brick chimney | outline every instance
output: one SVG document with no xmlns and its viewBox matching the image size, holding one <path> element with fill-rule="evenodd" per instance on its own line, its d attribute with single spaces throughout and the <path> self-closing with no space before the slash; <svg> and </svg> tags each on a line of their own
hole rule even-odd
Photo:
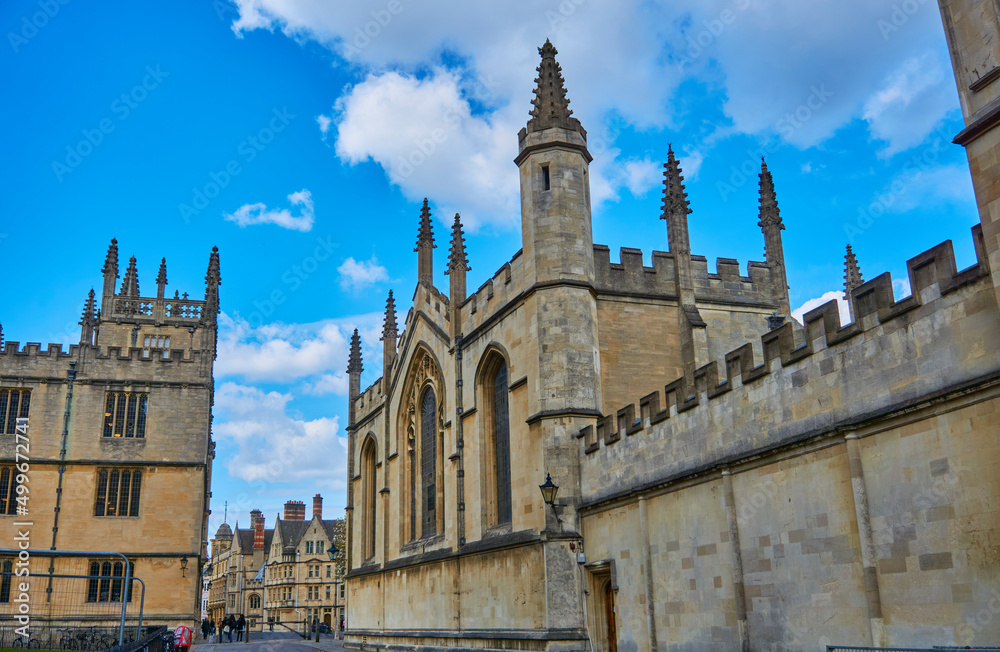
<svg viewBox="0 0 1000 652">
<path fill-rule="evenodd" d="M 257 509 L 251 511 L 251 519 L 254 530 L 254 549 L 256 550 L 264 548 L 265 538 L 265 521 L 261 511 Z"/>
<path fill-rule="evenodd" d="M 305 507 L 303 501 L 290 501 L 285 502 L 284 513 L 284 520 L 295 521 L 305 521 Z"/>
<path fill-rule="evenodd" d="M 322 519 L 322 498 L 321 494 L 316 494 L 313 498 L 313 517 Z"/>
</svg>

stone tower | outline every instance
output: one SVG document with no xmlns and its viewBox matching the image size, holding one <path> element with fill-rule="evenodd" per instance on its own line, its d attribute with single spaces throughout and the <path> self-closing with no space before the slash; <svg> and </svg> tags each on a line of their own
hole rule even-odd
<svg viewBox="0 0 1000 652">
<path fill-rule="evenodd" d="M 578 454 L 571 433 L 587 424 L 602 408 L 596 304 L 593 287 L 595 277 L 588 168 L 593 156 L 588 152 L 586 132 L 571 112 L 554 46 L 548 41 L 538 50 L 541 57 L 529 121 L 519 132 L 519 153 L 514 162 L 519 166 L 522 222 L 522 240 L 526 279 L 533 292 L 526 303 L 526 314 L 533 316 L 537 342 L 537 368 L 528 370 L 528 378 L 538 378 L 538 385 L 529 398 L 528 422 L 533 440 L 542 442 L 544 469 L 560 487 L 561 523 L 556 518 L 556 510 L 546 510 L 546 533 L 560 535 L 581 530 L 575 507 L 579 500 Z M 582 627 L 583 619 L 575 561 L 564 546 L 552 543 L 546 545 L 547 628 Z"/>
<path fill-rule="evenodd" d="M 965 147 L 969 162 L 981 221 L 985 250 L 997 299 L 1000 305 L 1000 184 L 995 183 L 1000 176 L 1000 7 L 995 0 L 938 0 L 952 61 L 961 106 L 966 126 L 954 139 L 955 143 Z"/>
</svg>

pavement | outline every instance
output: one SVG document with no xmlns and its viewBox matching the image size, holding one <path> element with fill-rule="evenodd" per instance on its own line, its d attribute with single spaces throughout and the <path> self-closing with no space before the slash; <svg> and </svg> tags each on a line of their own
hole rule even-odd
<svg viewBox="0 0 1000 652">
<path fill-rule="evenodd" d="M 320 640 L 317 644 L 314 633 L 308 641 L 291 632 L 275 632 L 251 632 L 250 642 L 235 642 L 235 635 L 233 643 L 218 643 L 218 635 L 210 636 L 208 641 L 200 637 L 200 631 L 197 640 L 193 641 L 192 652 L 312 652 L 319 650 L 326 652 L 341 652 L 343 648 L 343 641 L 336 638 L 336 635 L 320 634 Z"/>
</svg>

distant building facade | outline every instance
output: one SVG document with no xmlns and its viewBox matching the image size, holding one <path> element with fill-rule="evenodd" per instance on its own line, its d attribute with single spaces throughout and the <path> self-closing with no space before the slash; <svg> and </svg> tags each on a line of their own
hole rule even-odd
<svg viewBox="0 0 1000 652">
<path fill-rule="evenodd" d="M 982 645 L 1000 640 L 1000 618 L 988 617 L 1000 586 L 1000 446 L 1000 263 L 983 237 L 1000 217 L 987 200 L 982 225 L 971 230 L 978 258 L 969 269 L 957 270 L 950 240 L 907 261 L 912 296 L 895 301 L 888 273 L 865 281 L 852 250 L 845 259 L 845 287 L 854 321 L 843 324 L 835 301 L 805 313 L 803 326 L 791 320 L 775 180 L 762 163 L 757 220 L 765 246 L 765 262 L 749 262 L 744 275 L 735 260 L 719 258 L 714 272 L 690 250 L 685 182 L 672 149 L 665 164 L 662 212 L 670 248 L 645 260 L 638 249 L 622 248 L 619 262 L 592 240 L 587 133 L 570 111 L 554 46 L 543 45 L 531 117 L 518 136 L 522 248 L 475 292 L 466 292 L 467 257 L 460 216 L 454 218 L 446 267 L 448 294 L 433 286 L 435 244 L 429 204 L 421 208 L 416 246 L 418 283 L 400 334 L 390 291 L 384 320 L 382 376 L 363 389 L 360 338 L 355 330 L 349 356 L 348 569 L 348 646 L 358 648 L 577 650 L 820 650 L 825 642 L 846 645 Z M 995 199 L 997 157 L 986 151 L 972 169 L 977 188 Z M 996 2 L 955 1 L 957 17 L 995 10 Z M 549 480 L 559 488 L 553 504 L 546 504 L 539 486 Z M 977 36 L 974 17 L 955 33 Z"/>
<path fill-rule="evenodd" d="M 217 248 L 209 256 L 203 300 L 167 292 L 166 260 L 161 262 L 154 297 L 140 294 L 136 260 L 132 256 L 119 289 L 118 244 L 112 239 L 102 270 L 104 279 L 100 295 L 91 290 L 82 312 L 80 341 L 65 351 L 58 345 L 4 343 L 0 352 L 0 534 L 12 546 L 21 521 L 31 521 L 31 548 L 39 549 L 123 552 L 145 584 L 144 624 L 195 624 L 201 615 L 201 565 L 206 556 L 208 509 L 214 444 L 211 437 L 213 394 L 213 366 L 216 355 L 220 270 Z M 139 593 L 124 591 L 119 580 L 95 580 L 76 585 L 75 594 L 57 590 L 47 601 L 45 583 L 37 579 L 48 571 L 48 558 L 33 559 L 30 571 L 36 580 L 31 593 L 34 625 L 78 622 L 88 625 L 110 625 L 95 614 L 102 603 L 133 602 L 138 613 Z M 95 557 L 55 560 L 55 573 L 120 577 L 124 570 L 121 560 Z M 18 517 L 15 453 L 29 450 L 16 448 L 15 427 L 18 417 L 26 418 L 30 456 L 25 513 Z M 10 616 L 14 608 L 9 591 L 0 590 L 0 616 Z"/>
<path fill-rule="evenodd" d="M 209 616 L 217 622 L 229 615 L 244 614 L 252 631 L 262 631 L 273 623 L 283 623 L 300 632 L 303 621 L 324 623 L 336 629 L 344 616 L 345 592 L 339 564 L 330 554 L 331 545 L 343 537 L 337 533 L 343 526 L 343 520 L 322 519 L 322 498 L 318 493 L 313 499 L 313 517 L 306 521 L 304 503 L 290 500 L 285 505 L 283 518 L 277 518 L 274 529 L 266 529 L 264 517 L 258 509 L 251 512 L 252 528 L 232 531 L 227 523 L 221 524 L 213 540 L 208 606 Z"/>
</svg>

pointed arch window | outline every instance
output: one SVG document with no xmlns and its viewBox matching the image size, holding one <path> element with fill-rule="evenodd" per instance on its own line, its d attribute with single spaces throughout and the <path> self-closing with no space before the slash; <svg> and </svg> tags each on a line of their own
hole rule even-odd
<svg viewBox="0 0 1000 652">
<path fill-rule="evenodd" d="M 361 514 L 362 522 L 362 554 L 364 559 L 369 559 L 375 555 L 376 527 L 376 447 L 374 439 L 368 438 L 362 450 L 361 470 L 362 474 L 362 510 Z"/>
<path fill-rule="evenodd" d="M 435 394 L 433 388 L 428 387 L 422 396 L 420 411 L 421 435 L 420 448 L 422 520 L 421 537 L 435 536 L 437 524 L 437 481 L 437 407 Z"/>
<path fill-rule="evenodd" d="M 509 393 L 509 373 L 506 359 L 497 349 L 491 349 L 484 358 L 479 377 L 479 399 L 483 408 L 481 427 L 480 458 L 482 471 L 480 487 L 483 498 L 483 525 L 488 528 L 512 523 Z"/>
<path fill-rule="evenodd" d="M 497 524 L 510 523 L 512 518 L 511 499 L 510 444 L 509 430 L 508 375 L 506 365 L 501 361 L 493 379 L 492 427 L 493 451 L 496 470 L 495 485 Z"/>
</svg>

